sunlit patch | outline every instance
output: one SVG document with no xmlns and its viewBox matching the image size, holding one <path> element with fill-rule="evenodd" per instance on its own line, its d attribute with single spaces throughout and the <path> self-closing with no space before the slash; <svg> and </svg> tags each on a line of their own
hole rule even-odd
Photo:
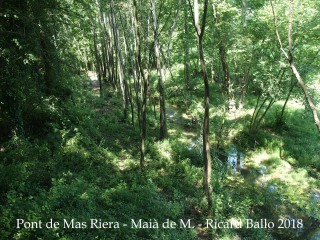
<svg viewBox="0 0 320 240">
<path fill-rule="evenodd" d="M 165 141 L 160 141 L 155 143 L 156 150 L 159 155 L 161 159 L 165 159 L 170 160 L 172 159 L 172 149 L 170 145 L 168 140 L 163 140 Z"/>
<path fill-rule="evenodd" d="M 250 158 L 252 162 L 253 162 L 255 166 L 260 166 L 261 163 L 266 160 L 270 157 L 269 154 L 266 153 L 266 152 L 262 152 L 257 154 L 252 155 L 252 157 Z"/>
<path fill-rule="evenodd" d="M 238 218 L 233 218 L 235 217 L 231 218 L 227 221 L 231 224 L 231 226 L 234 228 L 241 228 L 242 226 L 242 221 Z"/>
<path fill-rule="evenodd" d="M 293 100 L 289 100 L 287 104 L 287 108 L 291 110 L 290 111 L 298 110 L 302 110 L 305 109 L 305 106 L 303 102 L 295 99 Z"/>
</svg>

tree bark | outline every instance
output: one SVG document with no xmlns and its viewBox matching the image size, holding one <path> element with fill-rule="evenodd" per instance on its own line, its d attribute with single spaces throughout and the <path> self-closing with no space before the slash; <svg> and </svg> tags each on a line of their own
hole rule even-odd
<svg viewBox="0 0 320 240">
<path fill-rule="evenodd" d="M 301 89 L 302 89 L 305 96 L 306 100 L 313 115 L 314 122 L 320 134 L 320 122 L 315 105 L 314 105 L 312 100 L 304 83 L 304 82 L 301 77 L 293 62 L 291 62 L 290 65 L 291 69 L 295 76 Z"/>
<path fill-rule="evenodd" d="M 128 44 L 129 39 L 128 38 L 126 33 L 128 28 L 124 23 L 124 22 L 122 19 L 121 15 L 119 15 L 121 25 L 124 30 L 123 33 L 123 44 L 125 52 L 124 60 L 124 69 L 128 70 L 127 71 L 127 74 L 130 74 L 130 67 L 129 67 L 131 64 L 131 69 L 135 68 L 132 62 L 133 59 L 131 53 L 131 49 Z M 126 89 L 128 93 L 127 93 L 129 104 L 130 102 L 131 114 L 131 122 L 133 127 L 134 125 L 134 106 L 133 102 L 132 85 L 126 81 Z"/>
<path fill-rule="evenodd" d="M 188 19 L 187 6 L 188 0 L 186 0 L 186 3 L 184 9 L 184 48 L 184 76 L 185 88 L 188 89 L 189 89 L 190 76 L 190 66 L 189 47 L 189 42 L 188 38 L 189 36 Z"/>
<path fill-rule="evenodd" d="M 128 99 L 127 93 L 128 93 L 126 81 L 124 74 L 122 57 L 121 54 L 119 46 L 119 39 L 115 16 L 114 11 L 114 7 L 113 0 L 111 2 L 111 19 L 114 38 L 114 43 L 117 60 L 117 69 L 120 85 L 122 96 L 122 105 L 123 109 L 124 119 L 127 119 L 128 115 L 127 111 Z"/>
<path fill-rule="evenodd" d="M 164 83 L 164 75 L 162 69 L 160 55 L 160 48 L 158 38 L 158 30 L 156 9 L 154 0 L 150 0 L 150 4 L 153 20 L 154 41 L 154 48 L 156 60 L 157 69 L 158 77 L 158 85 L 160 97 L 160 140 L 162 140 L 167 137 L 167 133 L 166 114 L 165 102 Z"/>
<path fill-rule="evenodd" d="M 227 91 L 228 101 L 228 109 L 230 112 L 234 111 L 235 105 L 233 93 L 232 88 L 231 77 L 230 79 L 229 69 L 226 57 L 225 49 L 224 46 L 220 40 L 219 47 L 219 51 L 222 68 L 224 76 L 224 81 L 225 87 Z"/>
<path fill-rule="evenodd" d="M 168 42 L 167 46 L 166 55 L 167 60 L 168 68 L 170 68 L 170 46 L 172 38 L 176 25 L 179 14 L 180 7 L 181 3 L 181 0 L 179 0 L 177 9 L 175 13 L 175 17 L 172 25 L 170 28 L 170 33 Z"/>
<path fill-rule="evenodd" d="M 242 9 L 243 25 L 246 26 L 247 24 L 247 0 L 242 0 Z"/>
<path fill-rule="evenodd" d="M 278 122 L 281 122 L 279 123 L 283 122 L 283 118 L 286 106 L 289 99 L 293 90 L 295 85 L 293 83 L 291 79 L 291 85 L 288 93 L 284 104 L 281 110 L 280 115 L 278 119 Z"/>
<path fill-rule="evenodd" d="M 212 164 L 210 149 L 209 132 L 209 123 L 210 95 L 209 81 L 206 66 L 203 48 L 203 38 L 205 30 L 208 5 L 208 0 L 205 0 L 201 27 L 200 26 L 199 15 L 199 11 L 198 0 L 194 0 L 194 24 L 197 34 L 199 55 L 201 66 L 202 73 L 204 84 L 204 110 L 205 108 L 203 123 L 203 152 L 204 166 L 203 185 L 203 189 L 207 198 L 209 211 L 212 207 L 212 186 L 211 182 L 212 168 L 211 164 Z"/>
<path fill-rule="evenodd" d="M 96 71 L 98 75 L 99 88 L 100 96 L 101 97 L 103 96 L 102 83 L 102 71 L 101 60 L 98 49 L 97 36 L 95 28 L 94 30 L 94 47 L 95 51 L 96 65 Z"/>
<path fill-rule="evenodd" d="M 141 171 L 144 171 L 145 159 L 145 151 L 146 129 L 146 121 L 147 123 L 146 110 L 147 95 L 148 85 L 148 80 L 145 75 L 144 72 L 141 55 L 140 37 L 139 24 L 137 12 L 137 5 L 136 0 L 133 0 L 133 8 L 134 20 L 134 24 L 136 39 L 136 45 L 137 47 L 136 52 L 136 56 L 139 68 L 140 74 L 142 78 L 143 85 L 142 90 L 142 104 L 141 108 L 142 112 L 141 131 L 141 143 L 140 154 L 141 152 L 140 159 L 140 167 Z"/>
<path fill-rule="evenodd" d="M 220 60 L 223 72 L 223 77 L 224 81 L 223 82 L 227 93 L 228 101 L 228 111 L 231 113 L 235 113 L 235 108 L 236 106 L 233 93 L 233 88 L 229 71 L 229 68 L 226 53 L 225 47 L 223 43 L 223 40 L 221 36 L 221 32 L 218 28 L 217 33 L 217 34 L 220 38 L 220 40 L 218 46 L 220 58 Z M 216 9 L 213 4 L 213 8 L 214 14 L 213 14 L 215 22 L 217 25 L 219 23 L 218 16 Z"/>
</svg>

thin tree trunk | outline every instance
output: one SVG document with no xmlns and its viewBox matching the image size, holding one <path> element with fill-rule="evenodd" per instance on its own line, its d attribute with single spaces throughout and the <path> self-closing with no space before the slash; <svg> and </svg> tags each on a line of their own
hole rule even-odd
<svg viewBox="0 0 320 240">
<path fill-rule="evenodd" d="M 258 109 L 253 116 L 251 127 L 251 131 L 254 130 L 256 130 L 256 122 L 258 118 L 259 114 L 262 109 L 264 105 L 267 101 L 269 97 L 268 95 L 263 101 L 261 105 L 260 105 Z"/>
<path fill-rule="evenodd" d="M 115 50 L 117 58 L 117 69 L 120 85 L 122 96 L 122 105 L 123 109 L 124 119 L 127 119 L 128 115 L 127 110 L 127 105 L 128 101 L 127 92 L 128 94 L 126 80 L 124 75 L 123 64 L 122 58 L 119 46 L 119 39 L 115 16 L 114 11 L 114 7 L 113 0 L 111 2 L 111 20 L 114 38 L 114 42 Z"/>
<path fill-rule="evenodd" d="M 127 29 L 123 23 L 121 15 L 119 15 L 120 17 L 120 21 L 121 25 L 124 30 L 123 33 L 123 43 L 125 56 L 124 57 L 124 69 L 130 69 L 129 68 L 128 60 L 130 63 L 132 63 L 132 57 L 131 59 L 130 49 L 128 46 L 128 39 L 126 35 L 126 31 L 125 29 Z M 125 81 L 128 99 L 129 103 L 130 103 L 131 115 L 131 121 L 133 127 L 134 125 L 134 110 L 133 99 L 132 88 L 131 84 L 126 81 Z M 128 70 L 127 70 L 127 74 L 130 74 Z"/>
<path fill-rule="evenodd" d="M 158 29 L 157 21 L 157 17 L 154 0 L 150 0 L 151 12 L 152 12 L 153 20 L 154 40 L 154 48 L 156 60 L 158 76 L 158 83 L 160 98 L 160 140 L 163 140 L 167 135 L 166 113 L 165 103 L 164 82 L 164 75 L 162 69 L 160 55 L 160 48 L 158 40 L 158 34 L 157 27 Z"/>
<path fill-rule="evenodd" d="M 170 33 L 168 42 L 167 47 L 167 52 L 166 50 L 167 56 L 166 55 L 167 61 L 167 62 L 169 69 L 170 67 L 170 46 L 172 38 L 175 28 L 176 24 L 179 14 L 180 7 L 181 3 L 181 0 L 179 0 L 177 9 L 175 13 L 175 17 L 172 25 L 170 28 Z M 154 3 L 154 0 L 153 1 Z"/>
<path fill-rule="evenodd" d="M 256 113 L 258 109 L 260 99 L 262 95 L 262 93 L 260 93 L 257 100 L 254 111 L 251 118 L 249 126 L 249 132 L 252 132 L 253 126 L 254 120 L 255 122 Z"/>
<path fill-rule="evenodd" d="M 242 0 L 242 10 L 243 24 L 245 27 L 247 24 L 247 0 Z"/>
<path fill-rule="evenodd" d="M 139 68 L 143 83 L 142 92 L 142 104 L 141 108 L 142 112 L 141 133 L 141 143 L 140 154 L 141 152 L 140 161 L 140 167 L 141 171 L 144 171 L 145 159 L 145 151 L 146 129 L 146 121 L 147 123 L 146 110 L 147 95 L 148 85 L 148 80 L 145 75 L 144 72 L 141 55 L 140 37 L 139 24 L 137 12 L 137 5 L 136 0 L 133 0 L 134 25 L 136 37 L 136 41 L 137 47 L 136 52 L 136 56 Z"/>
<path fill-rule="evenodd" d="M 104 22 L 102 9 L 100 5 L 97 6 L 99 6 L 98 8 L 99 16 L 97 17 L 99 26 L 101 26 L 100 36 L 101 50 L 101 61 L 102 75 L 102 79 L 105 83 L 106 82 L 107 76 L 107 50 L 106 43 L 107 45 L 106 36 L 106 29 L 105 22 Z"/>
<path fill-rule="evenodd" d="M 111 17 L 108 17 L 109 27 L 107 32 L 108 34 L 108 44 L 109 42 L 108 53 L 109 58 L 108 61 L 108 66 L 110 74 L 109 80 L 112 84 L 113 88 L 114 86 L 115 91 L 118 91 L 117 80 L 115 68 L 114 49 L 114 44 L 113 46 L 114 41 L 114 37 L 111 30 L 112 22 Z"/>
<path fill-rule="evenodd" d="M 222 67 L 224 75 L 224 83 L 227 91 L 228 101 L 228 111 L 230 112 L 234 112 L 235 105 L 233 93 L 232 88 L 231 77 L 230 79 L 229 69 L 226 57 L 226 55 L 224 46 L 221 41 L 219 44 L 219 50 Z"/>
<path fill-rule="evenodd" d="M 95 29 L 94 30 L 94 45 L 95 51 L 96 65 L 96 69 L 98 76 L 99 87 L 100 97 L 104 96 L 103 95 L 102 84 L 102 76 L 101 61 L 98 50 L 97 41 L 97 35 Z"/>
<path fill-rule="evenodd" d="M 221 38 L 221 34 L 220 30 L 217 30 L 217 34 L 220 38 L 220 40 L 218 46 L 219 53 L 220 57 L 220 60 L 223 72 L 223 77 L 224 81 L 223 81 L 225 88 L 227 92 L 228 102 L 228 111 L 231 113 L 235 113 L 235 103 L 232 86 L 229 70 L 225 47 Z M 219 23 L 218 16 L 216 9 L 214 5 L 212 5 L 213 7 L 213 16 L 215 21 L 215 25 Z"/>
<path fill-rule="evenodd" d="M 274 103 L 276 101 L 273 99 L 271 99 L 266 109 L 262 115 L 260 117 L 255 125 L 255 129 L 257 129 L 259 127 L 262 120 L 265 116 L 268 111 Z"/>
<path fill-rule="evenodd" d="M 205 30 L 206 20 L 208 5 L 208 0 L 205 0 L 201 27 L 200 26 L 199 11 L 198 0 L 194 0 L 194 25 L 196 30 L 198 41 L 198 45 L 199 55 L 201 66 L 204 84 L 204 105 L 205 113 L 204 111 L 203 130 L 203 148 L 204 168 L 203 185 L 203 189 L 205 193 L 207 198 L 209 211 L 211 210 L 212 206 L 212 194 L 213 190 L 212 189 L 211 178 L 212 172 L 209 135 L 210 123 L 209 118 L 210 98 L 210 94 L 209 81 L 206 66 L 203 48 L 203 43 L 202 43 Z M 191 5 L 189 0 L 189 4 L 191 8 Z"/>
<path fill-rule="evenodd" d="M 295 85 L 291 79 L 291 81 L 290 88 L 288 93 L 284 104 L 281 110 L 280 115 L 278 119 L 278 123 L 279 122 L 281 123 L 283 120 L 284 112 L 288 101 L 295 86 Z"/>
<path fill-rule="evenodd" d="M 142 131 L 141 122 L 142 122 L 141 117 L 141 98 L 139 93 L 141 87 L 139 79 L 139 65 L 137 62 L 137 58 L 135 58 L 134 53 L 134 51 L 137 51 L 137 43 L 136 39 L 137 39 L 136 33 L 135 22 L 135 17 L 133 11 L 133 9 L 131 9 L 132 11 L 130 12 L 131 16 L 131 25 L 133 26 L 131 29 L 131 30 L 133 37 L 133 43 L 131 43 L 129 50 L 131 58 L 131 63 L 133 71 L 134 86 L 136 103 L 137 104 L 137 108 L 138 124 L 140 132 Z M 128 25 L 130 25 L 129 22 Z"/>
<path fill-rule="evenodd" d="M 185 88 L 188 89 L 189 89 L 190 76 L 190 65 L 189 48 L 189 39 L 188 41 L 189 33 L 188 21 L 187 4 L 188 0 L 186 0 L 186 3 L 184 9 L 184 76 Z"/>
</svg>

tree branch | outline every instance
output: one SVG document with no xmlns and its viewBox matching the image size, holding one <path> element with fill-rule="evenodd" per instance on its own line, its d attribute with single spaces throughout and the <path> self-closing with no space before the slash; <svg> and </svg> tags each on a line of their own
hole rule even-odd
<svg viewBox="0 0 320 240">
<path fill-rule="evenodd" d="M 289 58 L 288 54 L 284 51 L 283 46 L 279 32 L 278 33 L 277 22 L 275 10 L 273 5 L 272 0 L 270 0 L 271 5 L 272 9 L 273 17 L 275 28 L 276 33 L 277 37 L 280 47 L 280 48 L 287 60 L 289 60 Z"/>
<path fill-rule="evenodd" d="M 292 0 L 290 0 L 289 12 L 289 16 L 288 33 L 288 39 L 289 55 L 289 62 L 293 62 L 293 51 L 292 47 L 293 43 L 292 38 L 292 11 L 293 13 L 292 6 Z"/>
<path fill-rule="evenodd" d="M 307 102 L 312 113 L 314 121 L 319 132 L 320 132 L 320 121 L 317 112 L 317 110 L 309 94 L 304 82 L 297 69 L 294 63 L 293 62 L 292 41 L 292 0 L 290 0 L 289 13 L 289 24 L 288 29 L 289 51 L 289 55 L 284 51 L 279 33 L 277 29 L 277 25 L 276 16 L 272 0 L 270 0 L 275 26 L 277 37 L 282 51 L 288 61 L 292 71 L 296 78 L 298 83 L 304 94 Z"/>
<path fill-rule="evenodd" d="M 205 0 L 204 7 L 203 15 L 202 20 L 201 31 L 200 35 L 201 33 L 201 39 L 203 36 L 205 31 L 203 30 L 205 30 L 206 22 L 207 13 L 208 7 L 208 0 Z"/>
</svg>

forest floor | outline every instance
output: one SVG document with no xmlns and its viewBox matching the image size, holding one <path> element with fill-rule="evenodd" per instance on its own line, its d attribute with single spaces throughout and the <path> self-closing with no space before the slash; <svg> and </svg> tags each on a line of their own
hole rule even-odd
<svg viewBox="0 0 320 240">
<path fill-rule="evenodd" d="M 229 186 L 236 192 L 244 192 L 248 188 L 260 189 L 263 198 L 268 199 L 273 199 L 274 206 L 268 206 L 271 208 L 263 210 L 263 216 L 268 219 L 272 219 L 276 222 L 279 219 L 303 219 L 304 225 L 295 235 L 307 239 L 318 239 L 320 234 L 319 226 L 320 208 L 320 172 L 316 169 L 309 169 L 309 171 L 303 166 L 298 166 L 293 156 L 289 153 L 290 149 L 287 147 L 287 143 L 283 143 L 276 149 L 265 146 L 257 141 L 257 148 L 241 153 L 234 144 L 223 151 L 225 156 L 219 159 L 215 158 L 229 163 L 232 158 L 232 151 L 236 150 L 236 158 L 240 158 L 239 153 L 244 154 L 245 158 L 241 160 L 241 168 L 236 171 L 232 171 L 228 177 L 231 181 Z M 193 122 L 192 116 L 187 114 L 175 105 L 167 104 L 167 115 L 171 137 L 176 138 L 188 145 L 188 150 L 195 151 L 202 155 L 202 145 L 201 124 L 198 122 Z M 303 111 L 305 107 L 301 101 L 294 100 L 290 100 L 288 104 L 289 108 Z M 236 117 L 229 117 L 228 120 L 238 125 L 237 121 L 245 116 L 251 110 L 246 110 Z M 320 96 L 320 90 L 319 86 L 311 86 L 316 95 Z M 316 155 L 312 158 L 319 162 L 319 155 Z M 276 139 L 277 133 L 270 133 Z M 212 153 L 217 149 L 212 148 Z"/>
<path fill-rule="evenodd" d="M 145 170 L 142 174 L 139 167 L 140 151 L 140 134 L 138 123 L 123 118 L 121 95 L 110 86 L 105 86 L 104 96 L 100 97 L 99 84 L 93 72 L 87 76 L 76 78 L 76 91 L 58 107 L 55 101 L 48 99 L 42 104 L 38 122 L 45 121 L 47 131 L 39 136 L 33 131 L 33 139 L 14 139 L 0 147 L 0 158 L 5 160 L 0 163 L 0 211 L 1 239 L 63 239 L 67 240 L 106 239 L 153 239 L 170 240 L 201 239 L 230 240 L 243 239 L 262 240 L 285 239 L 315 239 L 319 235 L 320 201 L 319 164 L 320 142 L 309 115 L 301 103 L 289 102 L 284 126 L 274 126 L 274 117 L 282 104 L 271 111 L 260 130 L 248 136 L 244 128 L 252 112 L 250 104 L 238 118 L 224 118 L 223 107 L 219 107 L 218 94 L 214 92 L 211 123 L 211 137 L 213 164 L 213 208 L 208 210 L 207 202 L 202 192 L 203 163 L 202 158 L 202 92 L 183 94 L 184 89 L 176 88 L 177 84 L 168 87 L 167 108 L 168 139 L 158 141 L 159 132 L 158 105 L 154 116 L 154 106 L 148 104 L 148 114 Z M 92 218 L 128 224 L 134 219 L 155 222 L 173 221 L 177 223 L 190 220 L 193 228 L 174 228 L 170 229 L 156 228 L 84 229 L 67 228 L 39 229 L 15 228 L 16 219 L 43 220 L 55 219 L 61 223 L 73 219 L 86 223 Z M 237 229 L 227 228 L 211 229 L 205 226 L 208 216 L 217 221 L 238 223 L 248 218 L 258 221 L 263 218 L 278 224 L 279 219 L 285 220 L 291 228 L 243 228 Z M 233 167 L 234 160 L 241 160 L 240 166 Z M 217 146 L 217 137 L 221 137 L 220 150 Z M 304 227 L 294 228 L 302 220 Z"/>
<path fill-rule="evenodd" d="M 264 211 L 264 217 L 275 221 L 278 219 L 303 219 L 305 229 L 300 231 L 298 235 L 307 239 L 314 239 L 310 236 L 319 236 L 320 232 L 318 227 L 319 221 L 319 205 L 320 197 L 319 172 L 315 171 L 316 176 L 310 176 L 304 168 L 293 167 L 288 156 L 283 157 L 280 148 L 278 152 L 273 152 L 263 149 L 244 153 L 246 158 L 242 160 L 240 170 L 231 172 L 228 178 L 231 180 L 230 185 L 235 193 L 244 191 L 248 188 L 260 189 L 265 198 L 280 198 L 276 205 Z M 176 107 L 168 104 L 167 107 L 167 115 L 171 137 L 177 138 L 188 145 L 188 149 L 197 152 L 201 155 L 202 143 L 201 126 L 192 122 L 192 118 L 184 113 Z M 233 156 L 227 148 L 225 151 L 226 158 L 222 161 L 229 161 Z M 201 227 L 198 227 L 199 236 L 202 238 L 207 236 Z"/>
<path fill-rule="evenodd" d="M 259 207 L 251 209 L 252 213 L 259 212 L 260 216 L 278 223 L 279 219 L 293 219 L 293 222 L 303 218 L 304 228 L 295 233 L 296 236 L 312 239 L 319 234 L 318 226 L 319 216 L 320 189 L 319 180 L 319 171 L 313 171 L 314 175 L 310 175 L 304 168 L 292 165 L 295 161 L 286 150 L 284 146 L 274 149 L 269 148 L 262 143 L 257 142 L 257 148 L 240 153 L 245 157 L 241 161 L 241 167 L 236 170 L 230 170 L 224 180 L 225 184 L 224 187 L 229 189 L 231 196 L 240 192 L 246 192 L 252 188 L 255 193 L 258 189 L 261 195 L 256 198 L 261 198 L 265 201 L 271 202 L 270 208 L 259 209 Z M 190 112 L 186 111 L 175 104 L 168 101 L 166 105 L 166 110 L 169 138 L 169 142 L 174 141 L 179 145 L 180 151 L 188 153 L 191 157 L 194 156 L 201 159 L 202 151 L 201 119 L 194 118 Z M 239 157 L 240 152 L 235 144 L 223 150 L 224 159 L 218 159 L 224 164 L 231 161 L 240 161 Z M 130 166 L 138 166 L 131 157 L 123 153 L 117 162 L 118 167 L 123 170 L 130 171 Z M 93 95 L 99 96 L 99 84 L 97 77 L 94 73 L 89 72 L 88 76 L 90 79 Z M 202 226 L 203 224 L 199 223 L 197 229 L 198 239 L 209 239 L 208 233 Z M 250 110 L 250 108 L 235 118 L 230 118 L 229 121 L 236 125 Z M 168 149 L 162 151 L 162 156 L 170 158 L 174 155 L 174 150 Z M 199 218 L 196 204 L 190 218 Z M 288 106 L 294 105 L 295 108 L 303 108 L 303 104 L 299 107 L 295 101 L 290 101 Z M 232 159 L 232 151 L 236 152 L 236 159 Z M 157 114 L 159 107 L 157 104 L 154 109 Z M 104 112 L 108 110 L 102 108 L 97 111 Z M 271 136 L 276 137 L 277 133 L 271 133 Z M 162 169 L 159 174 L 165 174 Z M 293 233 L 296 229 L 291 229 Z M 216 149 L 212 148 L 213 153 Z M 153 109 L 152 105 L 149 109 Z"/>
<path fill-rule="evenodd" d="M 241 160 L 241 168 L 237 171 L 231 170 L 224 179 L 225 183 L 223 187 L 228 188 L 231 196 L 246 192 L 250 189 L 258 190 L 261 198 L 268 202 L 269 206 L 259 214 L 267 219 L 271 219 L 275 222 L 280 221 L 277 219 L 303 219 L 304 223 L 304 228 L 295 233 L 298 236 L 303 236 L 310 239 L 314 239 L 310 236 L 319 236 L 318 226 L 319 216 L 320 188 L 318 179 L 320 174 L 317 170 L 313 172 L 317 175 L 312 176 L 303 168 L 293 166 L 291 163 L 296 161 L 285 152 L 285 147 L 281 147 L 275 150 L 267 147 L 257 147 L 257 148 L 243 153 L 245 158 Z M 177 141 L 181 147 L 186 149 L 181 151 L 191 152 L 189 156 L 196 156 L 201 158 L 202 152 L 202 143 L 201 120 L 195 120 L 193 116 L 174 104 L 167 102 L 166 107 L 167 122 L 168 124 L 169 141 Z M 92 90 L 94 95 L 99 95 L 99 84 L 95 74 L 89 73 L 88 75 L 91 81 Z M 136 165 L 131 159 L 123 155 L 118 163 L 121 170 L 128 169 L 126 166 Z M 209 235 L 200 220 L 196 229 L 198 234 L 198 239 L 208 239 Z M 198 204 L 193 207 L 192 213 L 187 217 L 199 219 Z M 230 148 L 224 150 L 224 159 L 217 160 L 227 162 L 231 159 Z M 167 150 L 162 153 L 166 157 L 170 157 L 175 154 Z M 254 212 L 261 211 L 258 206 L 247 210 Z M 228 120 L 236 122 L 238 118 L 231 118 Z M 296 103 L 290 101 L 288 105 L 292 104 L 297 107 Z M 233 146 L 238 156 L 238 152 L 237 146 Z M 239 118 L 246 116 L 244 111 Z M 158 174 L 167 174 L 161 171 Z M 158 106 L 154 110 L 159 111 Z M 240 201 L 233 204 L 241 204 Z"/>
</svg>

